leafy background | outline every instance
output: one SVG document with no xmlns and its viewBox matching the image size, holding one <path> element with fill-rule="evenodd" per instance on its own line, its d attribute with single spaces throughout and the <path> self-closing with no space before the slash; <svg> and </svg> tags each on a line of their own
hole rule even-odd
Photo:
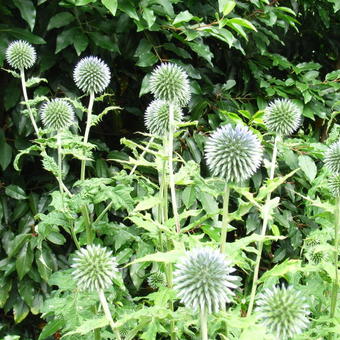
<svg viewBox="0 0 340 340">
<path fill-rule="evenodd" d="M 183 189 L 182 200 L 187 209 L 197 205 L 209 213 L 220 203 L 209 186 L 201 176 L 208 176 L 202 153 L 206 135 L 222 123 L 242 120 L 257 131 L 263 131 L 262 111 L 269 101 L 278 97 L 289 97 L 302 109 L 304 120 L 299 133 L 288 140 L 279 155 L 279 171 L 285 174 L 298 167 L 302 168 L 276 192 L 283 202 L 275 212 L 272 233 L 277 236 L 284 234 L 289 238 L 267 245 L 264 265 L 268 268 L 287 259 L 297 259 L 303 250 L 303 240 L 322 224 L 330 226 L 329 212 L 310 205 L 308 200 L 330 199 L 324 180 L 321 158 L 326 145 L 339 137 L 338 115 L 340 106 L 339 86 L 340 72 L 339 41 L 340 37 L 339 2 L 335 0 L 272 1 L 186 0 L 74 0 L 54 1 L 9 0 L 0 4 L 0 63 L 2 67 L 0 83 L 3 94 L 0 98 L 0 155 L 1 177 L 0 232 L 1 242 L 0 281 L 1 333 L 16 326 L 28 338 L 37 338 L 43 324 L 40 317 L 44 300 L 52 288 L 60 284 L 49 281 L 51 273 L 67 267 L 67 257 L 74 249 L 66 230 L 68 222 L 56 216 L 49 222 L 54 200 L 49 195 L 56 187 L 54 178 L 36 157 L 26 156 L 19 161 L 19 171 L 14 168 L 13 161 L 19 151 L 30 146 L 33 131 L 27 116 L 22 114 L 20 82 L 7 72 L 8 66 L 4 59 L 5 49 L 12 40 L 24 39 L 35 45 L 39 60 L 28 75 L 49 79 L 29 88 L 30 96 L 67 96 L 74 99 L 80 96 L 72 79 L 72 70 L 79 58 L 88 55 L 98 55 L 108 63 L 113 77 L 108 92 L 96 105 L 99 114 L 106 106 L 120 106 L 107 115 L 91 132 L 91 140 L 97 147 L 90 172 L 94 177 L 107 178 L 108 182 L 91 183 L 106 189 L 110 197 L 123 196 L 123 200 L 115 203 L 110 232 L 99 226 L 106 243 L 117 249 L 120 265 L 152 252 L 155 246 L 139 232 L 133 233 L 120 222 L 134 204 L 153 194 L 154 189 L 147 181 L 131 192 L 124 191 L 126 178 L 108 179 L 121 167 L 115 162 L 105 162 L 106 159 L 125 158 L 132 147 L 126 142 L 122 148 L 120 138 L 139 139 L 135 132 L 144 130 L 143 113 L 151 98 L 148 86 L 148 75 L 155 65 L 162 61 L 171 61 L 183 66 L 190 78 L 193 96 L 186 118 L 197 122 L 197 127 L 191 127 L 179 138 L 177 148 L 189 164 L 186 172 L 197 178 Z M 237 232 L 230 233 L 230 241 L 246 236 L 258 228 L 259 213 L 249 208 L 243 220 L 236 221 Z M 126 274 L 125 281 L 130 281 L 131 291 L 137 295 L 148 289 L 143 278 L 150 269 L 143 265 L 136 265 Z M 68 180 L 72 184 L 79 175 L 78 162 L 69 161 Z M 258 190 L 265 175 L 260 173 L 252 180 L 252 187 Z M 204 233 L 214 239 L 213 227 L 203 223 Z M 37 224 L 47 232 L 41 238 L 34 232 Z M 76 110 L 82 128 L 82 110 Z M 201 175 L 197 169 L 196 163 L 202 164 Z M 116 193 L 109 188 L 114 180 Z M 183 170 L 183 184 L 188 178 Z M 235 194 L 234 205 L 241 198 Z M 135 217 L 133 224 L 143 223 Z M 96 197 L 100 205 L 104 198 Z M 213 196 L 213 206 L 207 205 Z M 119 232 L 119 241 L 113 241 Z"/>
</svg>

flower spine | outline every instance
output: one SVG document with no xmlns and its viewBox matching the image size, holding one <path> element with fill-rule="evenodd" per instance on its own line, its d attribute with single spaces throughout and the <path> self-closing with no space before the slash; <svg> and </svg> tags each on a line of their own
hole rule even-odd
<svg viewBox="0 0 340 340">
<path fill-rule="evenodd" d="M 155 68 L 151 75 L 150 79 L 150 83 L 151 91 L 157 99 L 167 101 L 172 103 L 176 103 L 182 107 L 187 105 L 190 100 L 191 95 L 190 92 L 190 87 L 188 77 L 185 71 L 179 66 L 175 64 L 167 63 L 163 63 Z"/>
<path fill-rule="evenodd" d="M 108 288 L 112 285 L 112 281 L 116 274 L 117 270 L 117 264 L 115 258 L 112 256 L 112 252 L 99 245 L 89 245 L 85 248 L 82 248 L 76 252 L 75 257 L 71 266 L 73 269 L 73 275 L 77 283 L 81 290 L 96 291 L 102 291 Z"/>
<path fill-rule="evenodd" d="M 296 131 L 301 123 L 301 112 L 299 108 L 288 99 L 277 99 L 269 104 L 265 111 L 264 118 L 264 122 L 268 130 L 276 133 L 280 135 L 289 135 Z"/>
<path fill-rule="evenodd" d="M 340 174 L 340 140 L 331 145 L 325 154 L 324 161 L 325 165 L 328 170 L 334 174 Z"/>
<path fill-rule="evenodd" d="M 25 41 L 19 40 L 11 43 L 8 47 L 6 51 L 6 59 L 10 66 L 15 69 L 22 70 L 30 68 L 33 66 L 36 60 L 36 54 L 35 50 L 32 45 Z"/>
<path fill-rule="evenodd" d="M 147 108 L 145 114 L 145 124 L 150 133 L 156 135 L 160 136 L 164 136 L 168 132 L 169 128 L 169 106 L 168 102 L 161 100 L 153 100 Z M 183 114 L 180 108 L 176 105 L 174 109 L 174 118 L 176 122 L 181 122 Z"/>
<path fill-rule="evenodd" d="M 239 278 L 231 275 L 235 270 L 231 264 L 219 251 L 208 248 L 199 248 L 188 252 L 184 258 L 178 263 L 174 272 L 173 284 L 178 296 L 187 308 L 191 308 L 196 311 L 203 310 L 210 312 L 217 312 L 226 306 L 225 304 L 231 302 L 234 293 L 232 290 L 238 286 L 233 282 Z"/>
<path fill-rule="evenodd" d="M 93 92 L 94 94 L 103 92 L 109 84 L 111 77 L 110 70 L 106 63 L 97 57 L 91 56 L 83 58 L 79 61 L 74 70 L 73 75 L 76 86 L 84 92 L 87 93 Z"/>
<path fill-rule="evenodd" d="M 70 126 L 74 121 L 74 112 L 70 104 L 65 100 L 58 98 L 45 103 L 41 109 L 41 116 L 43 124 L 47 129 L 57 130 L 66 128 Z"/>
<path fill-rule="evenodd" d="M 290 287 L 281 287 L 273 286 L 275 287 L 265 289 L 259 296 L 257 302 L 257 308 L 255 309 L 261 321 L 272 334 L 281 340 L 289 339 L 298 334 L 302 333 L 309 323 L 308 317 L 309 313 L 309 307 L 306 303 L 305 299 L 300 292 Z"/>
<path fill-rule="evenodd" d="M 228 182 L 241 182 L 247 180 L 254 174 L 261 164 L 263 150 L 259 139 L 245 126 L 239 124 L 235 126 L 228 124 L 219 128 L 208 138 L 205 149 L 205 157 L 209 168 L 213 175 L 224 178 Z"/>
</svg>

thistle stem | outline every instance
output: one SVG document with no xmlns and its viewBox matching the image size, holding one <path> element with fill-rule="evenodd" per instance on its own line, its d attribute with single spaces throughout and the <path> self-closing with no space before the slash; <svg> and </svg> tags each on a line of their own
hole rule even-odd
<svg viewBox="0 0 340 340">
<path fill-rule="evenodd" d="M 104 290 L 99 290 L 98 294 L 99 296 L 100 302 L 103 308 L 104 313 L 109 322 L 111 328 L 115 335 L 118 340 L 121 340 L 121 337 L 119 332 L 112 318 L 112 316 L 108 305 L 107 300 L 103 291 Z"/>
<path fill-rule="evenodd" d="M 200 310 L 200 314 L 201 332 L 201 339 L 204 340 L 208 340 L 208 315 L 207 310 L 208 309 L 204 308 Z"/>
<path fill-rule="evenodd" d="M 30 106 L 28 102 L 28 97 L 26 87 L 25 74 L 24 69 L 22 69 L 20 70 L 22 89 L 25 101 L 26 106 L 28 110 L 30 119 L 31 119 L 31 122 L 35 131 L 35 133 L 38 137 L 38 128 L 36 123 Z"/>
<path fill-rule="evenodd" d="M 62 206 L 64 210 L 64 191 L 62 183 L 62 154 L 61 137 L 59 131 L 57 134 L 57 141 L 58 159 L 58 178 L 59 188 L 61 196 Z"/>
<path fill-rule="evenodd" d="M 338 271 L 339 271 L 338 265 L 339 247 L 339 241 L 340 219 L 340 198 L 338 197 L 336 198 L 335 213 L 335 226 L 334 231 L 335 229 L 334 240 L 334 245 L 335 251 L 334 256 L 335 278 L 332 286 L 331 299 L 330 316 L 332 319 L 335 315 L 336 308 L 339 283 L 339 275 Z"/>
<path fill-rule="evenodd" d="M 261 233 L 261 239 L 258 243 L 258 249 L 255 264 L 250 300 L 247 313 L 247 317 L 249 317 L 253 310 L 256 292 L 257 288 L 257 284 L 259 273 L 260 264 L 262 255 L 264 241 L 263 238 L 265 237 L 267 229 L 269 218 L 269 205 L 271 198 L 271 193 L 268 193 L 266 199 L 265 203 L 263 207 L 263 219 Z M 274 142 L 272 158 L 270 165 L 270 169 L 269 180 L 273 180 L 275 172 L 275 168 L 277 156 L 277 146 L 280 136 L 276 135 Z"/>
<path fill-rule="evenodd" d="M 169 179 L 171 198 L 172 206 L 173 210 L 173 214 L 175 222 L 177 234 L 178 233 L 180 232 L 180 222 L 179 218 L 178 211 L 176 196 L 175 182 L 173 164 L 173 151 L 174 127 L 174 105 L 171 103 L 169 103 L 169 131 L 168 154 L 168 159 L 169 175 Z"/>
<path fill-rule="evenodd" d="M 84 143 L 87 143 L 88 142 L 89 134 L 91 126 L 92 118 L 92 112 L 94 100 L 94 92 L 90 92 L 90 96 L 87 114 L 87 119 L 85 131 L 84 136 L 84 140 L 83 138 Z M 81 172 L 80 179 L 83 180 L 85 179 L 85 174 L 86 160 L 82 160 L 81 163 Z"/>
<path fill-rule="evenodd" d="M 221 233 L 220 246 L 220 250 L 222 254 L 225 252 L 226 243 L 226 239 L 227 235 L 229 218 L 228 217 L 229 200 L 230 194 L 230 189 L 228 183 L 226 183 L 223 198 L 223 206 L 222 225 Z"/>
<path fill-rule="evenodd" d="M 150 146 L 154 139 L 154 137 L 151 137 L 146 147 L 141 154 L 140 157 L 141 158 L 147 153 Z M 131 170 L 129 174 L 130 175 L 132 175 L 136 169 L 137 168 L 137 164 L 135 164 Z"/>
</svg>

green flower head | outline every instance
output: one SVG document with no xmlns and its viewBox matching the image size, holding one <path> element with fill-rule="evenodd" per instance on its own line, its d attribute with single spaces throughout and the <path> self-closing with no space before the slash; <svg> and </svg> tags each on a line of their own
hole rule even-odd
<svg viewBox="0 0 340 340">
<path fill-rule="evenodd" d="M 331 192 L 334 197 L 340 197 L 340 174 L 336 174 L 338 175 L 333 175 L 329 178 L 328 183 L 329 188 Z"/>
<path fill-rule="evenodd" d="M 6 59 L 10 66 L 15 69 L 22 70 L 27 69 L 33 66 L 36 60 L 36 54 L 35 50 L 32 45 L 25 41 L 19 40 L 11 43 L 8 47 L 6 51 Z"/>
<path fill-rule="evenodd" d="M 324 161 L 325 165 L 328 170 L 334 174 L 340 174 L 340 140 L 331 145 L 325 154 Z"/>
<path fill-rule="evenodd" d="M 70 104 L 65 100 L 58 98 L 45 103 L 41 109 L 41 116 L 44 127 L 50 129 L 57 130 L 66 128 L 70 126 L 74 121 L 74 112 Z"/>
</svg>

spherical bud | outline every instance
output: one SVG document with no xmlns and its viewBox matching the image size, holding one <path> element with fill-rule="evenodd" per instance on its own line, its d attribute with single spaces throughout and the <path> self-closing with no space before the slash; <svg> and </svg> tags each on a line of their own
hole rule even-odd
<svg viewBox="0 0 340 340">
<path fill-rule="evenodd" d="M 74 119 L 74 112 L 70 104 L 66 101 L 58 98 L 45 103 L 41 109 L 41 116 L 43 124 L 45 128 L 50 129 L 56 130 L 63 129 L 69 127 L 73 123 Z"/>
<path fill-rule="evenodd" d="M 147 108 L 145 114 L 145 124 L 150 133 L 156 135 L 160 136 L 164 136 L 168 132 L 169 128 L 169 106 L 168 102 L 161 100 L 153 100 Z M 183 114 L 180 107 L 174 104 L 174 120 L 181 123 Z"/>
<path fill-rule="evenodd" d="M 276 133 L 282 135 L 289 135 L 293 133 L 299 126 L 301 122 L 301 112 L 299 108 L 289 100 L 285 99 L 277 99 L 269 104 L 269 105 L 265 110 L 264 118 L 264 122 L 268 130 Z"/>
<path fill-rule="evenodd" d="M 112 255 L 112 252 L 99 245 L 89 245 L 85 248 L 82 248 L 76 252 L 75 257 L 71 266 L 74 269 L 73 274 L 78 286 L 81 290 L 94 291 L 104 290 L 110 287 L 117 271 L 117 264 L 115 259 Z"/>
<path fill-rule="evenodd" d="M 263 149 L 259 140 L 247 127 L 239 124 L 235 126 L 235 127 L 229 124 L 219 128 L 208 138 L 205 149 L 205 157 L 209 168 L 213 175 L 225 178 L 226 182 L 241 182 L 248 179 L 254 174 L 261 164 Z"/>
<path fill-rule="evenodd" d="M 151 75 L 150 79 L 150 83 L 151 91 L 155 96 L 158 99 L 171 102 L 175 102 L 182 107 L 187 105 L 190 100 L 191 95 L 189 82 L 187 74 L 181 67 L 175 64 L 167 63 L 163 63 L 155 68 Z"/>
<path fill-rule="evenodd" d="M 158 271 L 150 274 L 147 280 L 150 287 L 154 289 L 157 289 L 163 286 L 165 286 L 166 282 L 166 279 L 165 274 L 159 271 Z"/>
<path fill-rule="evenodd" d="M 238 286 L 233 282 L 238 280 L 238 277 L 230 275 L 235 270 L 230 263 L 219 251 L 208 248 L 199 248 L 191 251 L 178 263 L 174 272 L 173 284 L 178 296 L 185 305 L 187 307 L 196 311 L 201 310 L 206 310 L 209 312 L 216 312 L 224 308 L 226 303 L 230 303 L 234 294 L 232 290 Z"/>
<path fill-rule="evenodd" d="M 336 175 L 334 175 L 329 178 L 328 183 L 329 188 L 331 192 L 334 197 L 340 197 L 340 174 Z"/>
<path fill-rule="evenodd" d="M 111 74 L 109 68 L 106 63 L 97 57 L 92 56 L 86 57 L 80 60 L 76 66 L 73 74 L 74 80 L 78 88 L 82 90 L 83 92 L 88 93 L 92 92 L 96 94 L 102 92 L 106 89 L 109 84 L 111 78 Z"/>
<path fill-rule="evenodd" d="M 33 66 L 36 60 L 36 54 L 35 50 L 32 45 L 25 41 L 19 40 L 11 43 L 8 47 L 6 51 L 6 59 L 10 66 L 16 69 L 21 70 L 27 69 Z"/>
<path fill-rule="evenodd" d="M 324 161 L 326 168 L 332 172 L 334 174 L 340 174 L 340 140 L 331 145 L 327 151 L 326 150 Z"/>
<path fill-rule="evenodd" d="M 300 333 L 307 327 L 309 322 L 308 317 L 309 311 L 309 307 L 306 303 L 305 298 L 299 293 L 301 292 L 295 290 L 291 287 L 276 287 L 276 286 L 270 289 L 265 289 L 263 293 L 259 295 L 257 302 L 257 307 L 255 310 L 262 322 L 271 333 L 279 339 L 282 340 L 292 337 Z"/>
</svg>

